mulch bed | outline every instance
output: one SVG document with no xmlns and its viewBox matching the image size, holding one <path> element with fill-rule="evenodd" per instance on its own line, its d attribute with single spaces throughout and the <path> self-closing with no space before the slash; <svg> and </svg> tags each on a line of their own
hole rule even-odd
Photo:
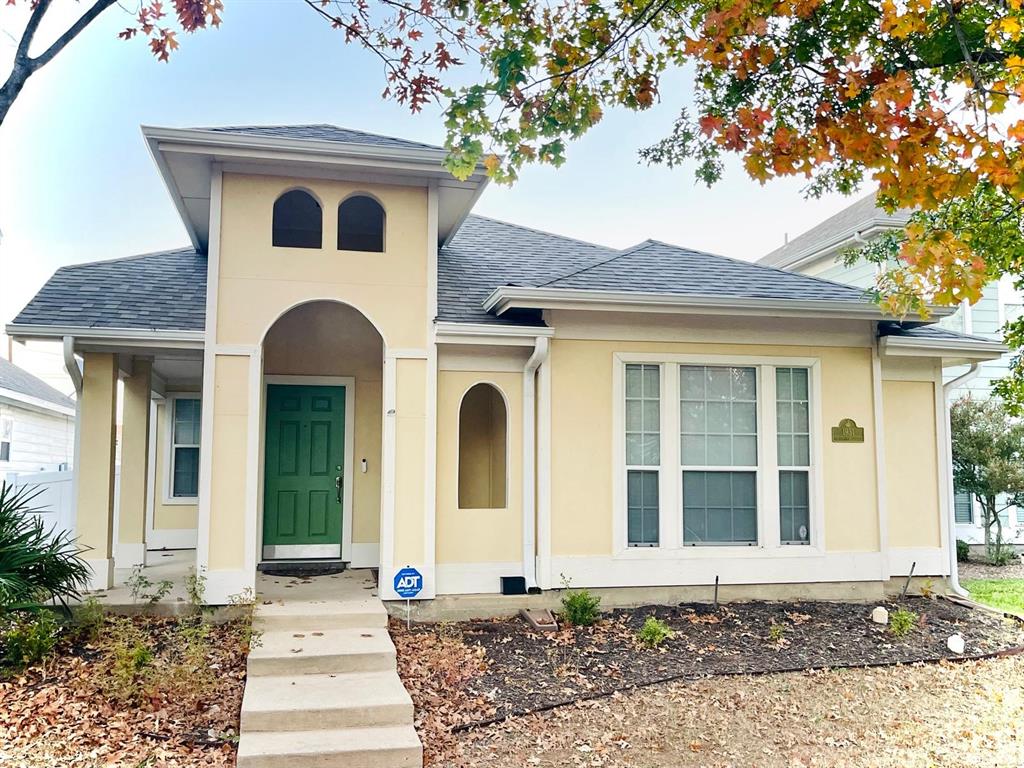
<svg viewBox="0 0 1024 768">
<path fill-rule="evenodd" d="M 703 604 L 682 604 L 676 607 L 653 606 L 607 612 L 596 626 L 584 628 L 564 627 L 554 634 L 534 633 L 520 618 L 444 624 L 445 635 L 460 635 L 465 647 L 481 651 L 481 670 L 461 681 L 457 695 L 471 706 L 447 721 L 456 730 L 667 680 L 694 679 L 715 675 L 756 674 L 818 668 L 868 666 L 982 656 L 1024 645 L 1022 625 L 985 611 L 971 609 L 945 600 L 909 597 L 901 603 L 887 603 L 890 612 L 901 606 L 918 614 L 918 625 L 901 640 L 870 620 L 871 605 L 832 602 L 738 603 L 714 607 Z M 636 633 L 649 615 L 668 623 L 675 634 L 655 650 L 637 645 Z M 407 633 L 403 625 L 391 624 L 400 652 L 415 653 L 417 635 L 424 639 L 440 631 L 435 627 L 420 624 Z M 947 638 L 957 632 L 966 640 L 966 654 L 959 658 L 947 649 Z"/>
<path fill-rule="evenodd" d="M 145 692 L 128 700 L 114 692 L 121 690 L 111 677 L 113 652 L 108 644 L 117 620 L 109 618 L 94 642 L 77 641 L 68 633 L 49 660 L 0 680 L 0 765 L 35 766 L 234 766 L 240 707 L 246 673 L 247 635 L 241 619 L 209 625 L 209 635 L 200 655 L 185 663 L 174 653 L 179 644 L 176 633 L 184 619 L 141 615 L 125 619 L 141 631 L 145 644 L 153 651 L 153 680 L 140 686 Z"/>
</svg>

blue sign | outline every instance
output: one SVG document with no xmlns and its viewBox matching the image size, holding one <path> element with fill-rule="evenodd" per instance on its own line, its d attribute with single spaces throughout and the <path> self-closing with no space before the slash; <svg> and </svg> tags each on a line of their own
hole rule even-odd
<svg viewBox="0 0 1024 768">
<path fill-rule="evenodd" d="M 417 569 L 410 567 L 401 568 L 395 575 L 394 580 L 394 591 L 402 598 L 408 599 L 416 597 L 421 591 L 423 587 L 423 578 L 421 573 Z"/>
</svg>

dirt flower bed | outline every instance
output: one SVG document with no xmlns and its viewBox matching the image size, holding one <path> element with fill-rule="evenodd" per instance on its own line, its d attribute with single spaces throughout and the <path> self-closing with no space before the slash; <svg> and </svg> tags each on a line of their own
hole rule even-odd
<svg viewBox="0 0 1024 768">
<path fill-rule="evenodd" d="M 534 633 L 519 619 L 414 626 L 409 632 L 401 622 L 393 622 L 392 629 L 399 655 L 399 670 L 415 702 L 419 719 L 430 706 L 429 723 L 417 723 L 433 765 L 459 757 L 462 742 L 453 740 L 450 734 L 482 722 L 535 712 L 663 681 L 695 679 L 711 675 L 731 675 L 927 661 L 953 657 L 945 642 L 955 632 L 965 637 L 967 657 L 980 656 L 1024 645 L 1022 626 L 990 613 L 973 610 L 939 599 L 909 598 L 899 604 L 887 604 L 890 613 L 901 607 L 917 615 L 907 635 L 896 638 L 886 627 L 870 622 L 871 605 L 835 603 L 741 603 L 720 606 L 717 610 L 707 605 L 654 606 L 606 613 L 594 627 L 565 627 L 553 634 Z M 658 649 L 644 648 L 637 640 L 637 632 L 650 615 L 666 623 L 673 633 Z"/>
<path fill-rule="evenodd" d="M 247 618 L 218 623 L 193 617 L 175 618 L 138 616 L 102 618 L 88 638 L 75 638 L 69 630 L 51 658 L 0 681 L 0 765 L 25 766 L 205 766 L 234 765 L 241 700 L 244 686 L 250 630 Z"/>
</svg>

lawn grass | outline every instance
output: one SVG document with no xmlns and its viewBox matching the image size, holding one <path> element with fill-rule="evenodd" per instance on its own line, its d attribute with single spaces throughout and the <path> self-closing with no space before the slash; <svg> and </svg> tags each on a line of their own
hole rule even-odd
<svg viewBox="0 0 1024 768">
<path fill-rule="evenodd" d="M 973 599 L 986 605 L 1002 610 L 1024 615 L 1024 579 L 981 579 L 965 581 L 963 585 L 970 593 Z"/>
</svg>

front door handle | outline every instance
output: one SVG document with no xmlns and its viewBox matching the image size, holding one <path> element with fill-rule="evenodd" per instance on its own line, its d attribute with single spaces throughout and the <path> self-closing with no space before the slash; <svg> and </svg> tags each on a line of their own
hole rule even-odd
<svg viewBox="0 0 1024 768">
<path fill-rule="evenodd" d="M 337 491 L 337 500 L 340 505 L 342 502 L 343 480 L 343 477 L 344 476 L 340 475 L 335 478 L 335 482 Z"/>
</svg>

